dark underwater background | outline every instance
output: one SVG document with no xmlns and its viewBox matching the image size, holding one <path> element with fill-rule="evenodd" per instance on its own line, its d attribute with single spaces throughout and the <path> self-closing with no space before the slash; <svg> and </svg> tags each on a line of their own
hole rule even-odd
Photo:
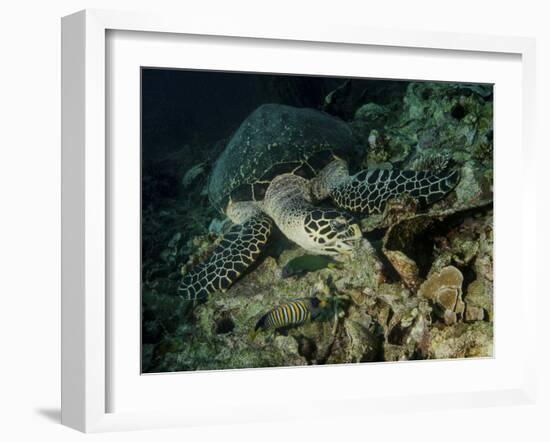
<svg viewBox="0 0 550 442">
<path fill-rule="evenodd" d="M 493 85 L 317 77 L 143 68 L 142 73 L 141 141 L 142 165 L 142 372 L 153 372 L 462 357 L 492 356 L 492 172 L 493 150 L 492 115 Z M 357 145 L 352 169 L 371 167 L 429 170 L 451 162 L 462 169 L 462 184 L 448 200 L 421 217 L 407 212 L 388 223 L 387 219 L 364 219 L 361 229 L 374 248 L 345 269 L 320 268 L 301 276 L 283 280 L 280 273 L 288 262 L 305 253 L 276 232 L 261 262 L 226 293 L 202 302 L 183 302 L 177 295 L 177 286 L 183 274 L 206 256 L 225 229 L 224 217 L 210 206 L 206 188 L 211 167 L 243 120 L 259 106 L 268 102 L 322 110 L 350 124 Z M 261 314 L 282 302 L 311 292 L 312 287 L 322 296 L 339 299 L 333 318 L 250 340 L 247 333 Z M 418 270 L 412 281 L 403 269 L 410 259 Z M 451 291 L 453 302 L 445 304 Z"/>
</svg>

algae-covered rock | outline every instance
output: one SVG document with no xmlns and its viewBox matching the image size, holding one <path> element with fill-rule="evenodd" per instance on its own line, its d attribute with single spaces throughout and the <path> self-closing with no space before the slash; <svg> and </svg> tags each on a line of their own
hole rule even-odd
<svg viewBox="0 0 550 442">
<path fill-rule="evenodd" d="M 384 106 L 382 106 L 372 102 L 365 104 L 358 108 L 355 114 L 354 120 L 362 122 L 368 125 L 374 129 L 378 129 L 383 128 L 387 121 L 391 113 L 391 110 Z"/>
<path fill-rule="evenodd" d="M 493 327 L 491 323 L 479 321 L 471 324 L 460 323 L 447 327 L 434 327 L 431 331 L 431 341 L 429 349 L 429 357 L 436 359 L 475 357 L 493 357 Z"/>
<path fill-rule="evenodd" d="M 223 294 L 215 294 L 192 310 L 192 329 L 181 330 L 178 345 L 165 346 L 152 357 L 149 350 L 143 359 L 153 371 L 213 369 L 408 360 L 414 359 L 488 356 L 492 354 L 492 284 L 488 276 L 492 271 L 492 220 L 491 216 L 461 217 L 449 225 L 447 221 L 458 214 L 450 211 L 448 216 L 442 215 L 433 219 L 427 214 L 418 214 L 397 222 L 391 231 L 393 250 L 410 253 L 411 258 L 421 263 L 417 276 L 418 284 L 409 284 L 399 273 L 397 279 L 388 273 L 392 263 L 383 261 L 383 253 L 364 240 L 351 256 L 338 257 L 339 268 L 324 268 L 282 279 L 282 270 L 288 262 L 306 253 L 298 247 L 287 248 L 277 259 L 267 256 L 253 271 L 248 273 Z M 260 317 L 274 307 L 295 299 L 314 296 L 327 301 L 329 305 L 319 319 L 285 330 L 260 332 L 253 340 L 250 333 Z M 417 243 L 417 235 L 433 242 L 427 256 L 417 255 L 423 251 L 410 252 L 408 247 Z M 461 269 L 468 272 L 467 282 Z"/>
<path fill-rule="evenodd" d="M 376 335 L 374 330 L 370 330 L 369 327 L 368 321 L 359 322 L 350 318 L 344 324 L 346 336 L 349 338 L 348 353 L 345 357 L 345 360 L 349 360 L 351 362 L 369 362 L 378 360 L 381 348 L 381 339 Z"/>
<path fill-rule="evenodd" d="M 298 277 L 281 278 L 282 266 L 269 256 L 252 272 L 248 273 L 225 293 L 210 297 L 206 302 L 195 308 L 193 336 L 175 356 L 175 370 L 278 366 L 285 365 L 302 365 L 326 362 L 339 330 L 334 330 L 334 317 L 339 328 L 349 330 L 349 326 L 339 324 L 338 313 L 349 314 L 354 308 L 338 311 L 337 297 L 341 295 L 341 290 L 378 285 L 380 267 L 366 241 L 352 257 L 348 257 L 342 262 L 345 267 L 353 270 L 347 272 L 334 268 L 327 268 Z M 259 318 L 271 309 L 294 299 L 315 296 L 328 300 L 330 306 L 321 319 L 312 321 L 290 329 L 283 334 L 278 331 L 265 331 L 252 338 L 251 334 Z M 372 343 L 361 350 L 357 350 L 358 342 L 350 340 L 344 345 L 345 361 L 349 362 L 370 359 L 377 345 Z M 281 264 L 290 259 L 289 254 L 281 259 Z M 357 319 L 360 313 L 353 313 L 358 323 L 366 322 Z M 371 333 L 366 329 L 365 334 Z"/>
<path fill-rule="evenodd" d="M 365 148 L 365 164 L 371 167 L 380 161 L 401 162 L 407 168 L 415 170 L 436 169 L 444 166 L 451 160 L 459 164 L 472 165 L 477 164 L 487 170 L 492 168 L 493 148 L 493 124 L 492 85 L 462 85 L 446 83 L 410 82 L 407 87 L 399 107 L 390 105 L 382 106 L 376 103 L 366 103 L 357 108 L 351 127 L 356 137 Z"/>
<path fill-rule="evenodd" d="M 493 250 L 492 223 L 487 222 L 483 223 L 478 220 L 478 224 L 483 228 L 479 237 L 477 244 L 479 244 L 473 265 L 473 269 L 477 277 L 468 285 L 465 297 L 466 307 L 466 320 L 470 321 L 479 320 L 487 320 L 492 321 L 493 313 Z"/>
<path fill-rule="evenodd" d="M 415 288 L 419 283 L 419 270 L 415 261 L 409 257 L 401 250 L 385 250 L 384 253 L 388 259 L 405 283 L 405 284 L 411 288 Z"/>
<path fill-rule="evenodd" d="M 194 326 L 192 338 L 171 354 L 169 365 L 176 370 L 279 366 L 411 359 L 427 357 L 432 308 L 426 300 L 414 295 L 400 283 L 384 283 L 383 267 L 371 245 L 365 241 L 353 254 L 343 260 L 343 270 L 326 268 L 300 277 L 281 278 L 282 265 L 293 256 L 288 252 L 278 261 L 268 256 L 253 272 L 246 275 L 225 293 L 214 296 L 194 309 Z M 250 334 L 260 317 L 275 306 L 283 304 L 295 299 L 313 295 L 328 301 L 329 306 L 320 318 L 284 331 L 262 331 L 253 339 Z"/>
<path fill-rule="evenodd" d="M 379 300 L 389 306 L 388 315 L 383 323 L 385 336 L 384 347 L 384 360 L 405 360 L 422 358 L 426 357 L 427 343 L 429 339 L 429 327 L 431 323 L 430 317 L 432 310 L 428 302 L 412 295 L 409 291 L 394 285 L 386 285 L 381 287 Z"/>
</svg>

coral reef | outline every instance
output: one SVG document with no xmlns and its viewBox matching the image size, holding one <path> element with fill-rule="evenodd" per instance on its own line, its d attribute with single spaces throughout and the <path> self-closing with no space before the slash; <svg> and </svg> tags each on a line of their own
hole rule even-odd
<svg viewBox="0 0 550 442">
<path fill-rule="evenodd" d="M 453 266 L 448 266 L 431 275 L 419 288 L 418 295 L 428 299 L 439 309 L 439 316 L 443 318 L 445 323 L 449 325 L 455 324 L 459 320 L 463 314 L 465 309 L 465 305 L 462 296 L 462 285 L 464 278 L 460 270 Z"/>
<path fill-rule="evenodd" d="M 390 100 L 382 101 L 347 82 L 334 90 L 324 103 L 325 110 L 345 116 L 358 147 L 358 167 L 408 168 L 418 170 L 441 170 L 451 165 L 461 168 L 461 181 L 453 193 L 422 213 L 408 196 L 391 201 L 383 214 L 360 220 L 364 238 L 352 255 L 337 257 L 337 265 L 320 265 L 283 276 L 283 268 L 307 253 L 283 238 L 275 236 L 263 259 L 224 294 L 217 294 L 200 303 L 184 303 L 175 296 L 175 284 L 190 266 L 202 260 L 215 246 L 223 234 L 224 222 L 216 218 L 202 190 L 206 185 L 206 175 L 216 157 L 202 159 L 195 165 L 181 165 L 176 185 L 185 189 L 185 198 L 174 196 L 172 206 L 144 208 L 144 252 L 142 294 L 143 334 L 142 369 L 147 372 L 303 365 L 444 358 L 490 357 L 493 353 L 493 274 L 492 149 L 492 87 L 482 85 L 412 82 L 394 90 Z M 250 333 L 261 316 L 274 307 L 295 299 L 315 296 L 328 304 L 316 319 L 286 330 L 262 332 L 252 340 Z"/>
<path fill-rule="evenodd" d="M 440 167 L 441 163 L 451 160 L 471 167 L 475 165 L 486 170 L 491 170 L 492 164 L 493 111 L 491 86 L 421 82 L 410 82 L 399 106 L 381 106 L 374 103 L 366 103 L 357 109 L 354 120 L 350 124 L 359 143 L 363 145 L 367 153 L 367 164 L 372 167 L 386 161 L 393 163 L 403 162 L 406 167 L 412 169 Z"/>
</svg>

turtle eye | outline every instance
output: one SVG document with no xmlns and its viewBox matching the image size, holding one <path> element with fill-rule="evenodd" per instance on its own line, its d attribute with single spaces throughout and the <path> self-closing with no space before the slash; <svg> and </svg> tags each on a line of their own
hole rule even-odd
<svg viewBox="0 0 550 442">
<path fill-rule="evenodd" d="M 341 232 L 347 228 L 347 223 L 348 223 L 347 219 L 342 216 L 338 216 L 340 217 L 333 219 L 331 223 L 332 228 L 338 232 Z"/>
</svg>

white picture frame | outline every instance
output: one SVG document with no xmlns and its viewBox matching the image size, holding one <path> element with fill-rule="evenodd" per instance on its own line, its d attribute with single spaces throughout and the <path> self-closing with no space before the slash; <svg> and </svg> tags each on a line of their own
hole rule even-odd
<svg viewBox="0 0 550 442">
<path fill-rule="evenodd" d="M 496 405 L 508 403 L 532 403 L 535 395 L 534 339 L 526 339 L 512 377 L 503 385 L 458 392 L 434 387 L 425 394 L 407 393 L 376 394 L 376 401 L 360 390 L 355 396 L 336 393 L 325 400 L 315 397 L 294 407 L 258 406 L 250 401 L 250 395 L 244 394 L 227 402 L 216 400 L 215 384 L 250 383 L 252 391 L 272 377 L 282 382 L 297 382 L 308 388 L 304 369 L 255 370 L 224 373 L 191 373 L 213 410 L 197 407 L 196 412 L 168 407 L 123 411 L 109 410 L 109 394 L 113 386 L 109 375 L 113 358 L 110 348 L 108 329 L 113 319 L 108 296 L 109 278 L 107 266 L 111 230 L 107 228 L 113 201 L 109 192 L 109 161 L 106 122 L 109 116 L 107 79 L 108 51 L 107 36 L 109 32 L 140 32 L 176 36 L 213 36 L 224 39 L 270 40 L 273 44 L 296 45 L 306 42 L 311 45 L 338 45 L 338 50 L 355 47 L 399 48 L 403 51 L 424 49 L 436 54 L 469 52 L 482 59 L 485 54 L 507 54 L 519 57 L 521 68 L 521 119 L 516 128 L 522 146 L 517 155 L 521 160 L 522 188 L 518 190 L 521 201 L 521 242 L 517 248 L 522 264 L 522 276 L 528 273 L 527 256 L 533 256 L 536 244 L 534 223 L 535 191 L 534 174 L 530 174 L 534 157 L 535 42 L 527 38 L 380 30 L 339 26 L 281 26 L 267 22 L 214 22 L 206 19 L 173 17 L 121 12 L 86 10 L 63 18 L 62 25 L 62 366 L 62 423 L 85 432 L 192 425 L 225 422 L 242 422 L 299 417 L 345 414 L 359 415 L 382 410 L 429 409 Z M 521 296 L 517 302 L 518 309 L 524 311 L 536 302 L 536 287 L 533 279 L 523 277 L 520 282 Z M 534 337 L 536 324 L 525 315 L 518 318 L 526 335 Z M 470 370 L 464 361 L 445 361 L 445 370 Z M 324 377 L 336 377 L 345 368 L 335 366 L 321 372 Z M 184 403 L 200 403 L 198 390 L 189 391 Z M 161 375 L 165 388 L 170 388 L 178 375 Z M 360 376 L 364 368 L 354 368 L 345 375 Z M 397 364 L 396 374 L 412 368 Z M 386 364 L 383 371 L 395 370 Z"/>
</svg>

